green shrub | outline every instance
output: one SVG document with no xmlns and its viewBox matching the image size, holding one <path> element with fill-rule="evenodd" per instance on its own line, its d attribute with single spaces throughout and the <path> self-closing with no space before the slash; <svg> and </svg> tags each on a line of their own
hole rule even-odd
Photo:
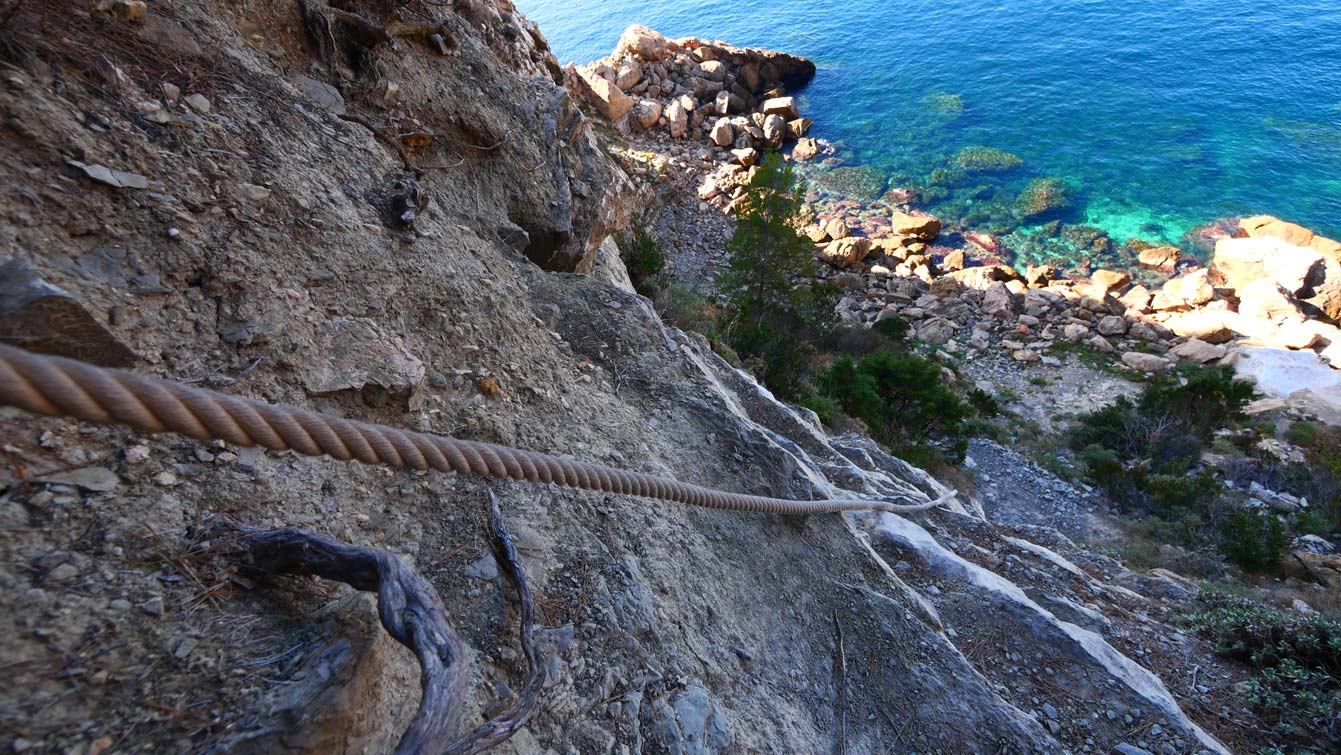
<svg viewBox="0 0 1341 755">
<path fill-rule="evenodd" d="M 1156 440 L 1152 445 L 1150 455 L 1153 471 L 1168 474 L 1181 474 L 1186 472 L 1200 460 L 1204 446 L 1201 440 L 1191 435 L 1177 434 L 1170 434 Z"/>
<path fill-rule="evenodd" d="M 1183 510 L 1206 512 L 1213 510 L 1224 489 L 1212 472 L 1204 471 L 1196 476 L 1178 475 L 1149 475 L 1145 483 L 1149 508 L 1156 514 L 1166 515 Z"/>
<path fill-rule="evenodd" d="M 896 452 L 938 438 L 958 445 L 964 433 L 963 421 L 970 415 L 970 407 L 944 385 L 940 364 L 914 355 L 897 355 L 886 350 L 880 350 L 856 360 L 847 355 L 840 356 L 817 381 L 822 392 L 831 397 L 849 414 L 865 421 L 875 438 L 891 446 Z M 962 449 L 953 451 L 962 460 Z"/>
<path fill-rule="evenodd" d="M 872 329 L 892 342 L 901 343 L 905 341 L 911 329 L 910 323 L 902 317 L 892 316 L 874 323 Z"/>
<path fill-rule="evenodd" d="M 1144 470 L 1138 466 L 1128 469 L 1116 452 L 1097 443 L 1086 446 L 1079 452 L 1078 459 L 1084 468 L 1087 476 L 1112 499 L 1124 508 L 1129 508 L 1140 504 L 1144 499 L 1145 483 Z"/>
<path fill-rule="evenodd" d="M 681 282 L 673 281 L 666 285 L 655 297 L 656 308 L 663 321 L 683 330 L 696 332 L 711 337 L 715 333 L 720 314 L 719 308 L 701 292 Z"/>
<path fill-rule="evenodd" d="M 1255 391 L 1251 383 L 1235 379 L 1233 368 L 1224 366 L 1198 367 L 1189 366 L 1180 369 L 1173 378 L 1161 378 L 1146 387 L 1139 402 L 1140 415 L 1174 423 L 1177 432 L 1208 441 L 1214 432 L 1244 418 L 1243 409 L 1254 397 Z"/>
<path fill-rule="evenodd" d="M 1075 449 L 1086 449 L 1091 446 L 1097 446 L 1112 451 L 1118 458 L 1135 458 L 1143 456 L 1149 445 L 1149 422 L 1137 412 L 1135 404 L 1126 396 L 1119 396 L 1113 404 L 1080 417 L 1077 422 L 1068 432 L 1068 444 Z"/>
<path fill-rule="evenodd" d="M 1317 616 L 1296 616 L 1256 602 L 1214 594 L 1211 609 L 1189 617 L 1191 625 L 1214 645 L 1217 652 L 1249 664 L 1257 670 L 1257 677 L 1245 684 L 1254 712 L 1281 737 L 1280 746 L 1290 743 L 1301 748 L 1323 747 L 1333 752 L 1341 742 L 1341 622 Z"/>
<path fill-rule="evenodd" d="M 1290 543 L 1290 537 L 1283 523 L 1273 514 L 1243 509 L 1234 512 L 1221 523 L 1218 548 L 1228 561 L 1249 572 L 1259 573 L 1269 571 L 1279 563 Z"/>
<path fill-rule="evenodd" d="M 767 386 L 785 400 L 806 395 L 805 381 L 817 356 L 815 345 L 821 332 L 829 327 L 833 318 L 834 286 L 816 283 L 813 244 L 796 230 L 802 213 L 803 196 L 791 166 L 772 153 L 764 158 L 750 183 L 738 211 L 736 229 L 726 243 L 730 268 L 717 279 L 719 287 L 729 300 L 721 329 L 728 342 Z"/>
<path fill-rule="evenodd" d="M 968 400 L 970 404 L 980 416 L 989 418 L 999 416 L 1003 410 L 997 398 L 979 388 L 974 388 L 968 395 Z"/>
<path fill-rule="evenodd" d="M 841 413 L 841 407 L 832 399 L 826 396 L 812 395 L 800 400 L 800 405 L 814 411 L 820 420 L 825 426 L 829 426 Z"/>
<path fill-rule="evenodd" d="M 642 228 L 636 228 L 631 233 L 625 232 L 618 240 L 618 247 L 631 281 L 638 292 L 650 297 L 655 296 L 660 287 L 657 283 L 657 278 L 663 270 L 668 258 L 666 254 L 657 241 Z"/>
</svg>

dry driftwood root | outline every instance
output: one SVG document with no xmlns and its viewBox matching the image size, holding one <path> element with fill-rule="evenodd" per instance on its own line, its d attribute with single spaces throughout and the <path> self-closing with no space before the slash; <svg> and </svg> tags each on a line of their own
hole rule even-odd
<svg viewBox="0 0 1341 755">
<path fill-rule="evenodd" d="M 265 575 L 306 574 L 346 583 L 361 591 L 377 592 L 380 622 L 390 635 L 415 653 L 421 666 L 422 697 L 416 716 L 394 750 L 397 755 L 437 754 L 464 755 L 483 751 L 510 738 L 537 708 L 545 676 L 543 658 L 532 640 L 534 604 L 517 554 L 491 491 L 486 490 L 492 539 L 499 563 L 519 595 L 521 619 L 521 644 L 532 673 L 518 700 L 503 713 L 462 736 L 454 738 L 472 673 L 463 644 L 452 629 L 436 589 L 401 559 L 385 551 L 358 547 L 315 533 L 292 529 L 261 531 L 238 527 L 239 562 L 248 570 Z"/>
</svg>

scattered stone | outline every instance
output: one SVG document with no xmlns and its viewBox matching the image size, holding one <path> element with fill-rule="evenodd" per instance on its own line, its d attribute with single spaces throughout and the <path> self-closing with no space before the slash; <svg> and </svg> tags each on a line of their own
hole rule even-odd
<svg viewBox="0 0 1341 755">
<path fill-rule="evenodd" d="M 1091 281 L 1094 287 L 1106 293 L 1123 288 L 1132 280 L 1129 273 L 1125 271 L 1116 271 L 1101 269 L 1093 272 L 1091 276 Z"/>
<path fill-rule="evenodd" d="M 39 482 L 51 484 L 60 484 L 73 485 L 85 490 L 93 492 L 109 492 L 118 488 L 121 483 L 120 477 L 112 471 L 100 466 L 90 466 L 51 474 L 38 478 Z"/>
<path fill-rule="evenodd" d="M 1204 364 L 1224 358 L 1228 351 L 1227 347 L 1220 345 L 1215 345 L 1194 337 L 1172 347 L 1169 353 L 1185 361 L 1189 361 L 1198 364 Z"/>
<path fill-rule="evenodd" d="M 316 104 L 331 113 L 338 115 L 346 113 L 346 105 L 343 97 L 339 90 L 333 86 L 324 82 L 299 73 L 294 79 L 295 83 L 303 93 L 313 100 Z"/>
<path fill-rule="evenodd" d="M 1180 249 L 1175 246 L 1165 246 L 1146 249 L 1139 252 L 1138 257 L 1139 264 L 1148 267 L 1171 271 L 1177 264 L 1181 255 Z"/>
<path fill-rule="evenodd" d="M 243 199 L 250 202 L 261 202 L 268 198 L 272 195 L 272 191 L 266 187 L 254 184 L 247 183 L 243 183 L 238 186 L 238 196 Z"/>
<path fill-rule="evenodd" d="M 845 268 L 866 258 L 871 249 L 871 239 L 856 237 L 845 237 L 830 242 L 820 251 L 820 258 L 829 264 L 839 268 Z"/>
<path fill-rule="evenodd" d="M 81 169 L 90 178 L 113 187 L 122 188 L 145 189 L 149 186 L 147 178 L 139 174 L 116 170 L 97 164 L 90 165 L 76 160 L 66 160 L 67 164 Z"/>
<path fill-rule="evenodd" d="M 1110 341 L 1100 335 L 1095 335 L 1087 342 L 1090 347 L 1102 353 L 1113 353 L 1115 348 Z"/>
<path fill-rule="evenodd" d="M 211 111 L 212 105 L 209 99 L 202 94 L 196 93 L 187 96 L 184 101 L 191 109 L 201 114 L 207 114 Z"/>
<path fill-rule="evenodd" d="M 40 277 L 34 267 L 25 260 L 15 257 L 0 266 L 0 341 L 32 351 L 55 354 L 105 366 L 124 367 L 137 361 L 137 355 L 108 330 L 74 297 Z"/>
<path fill-rule="evenodd" d="M 901 236 L 910 236 L 925 242 L 934 241 L 942 229 L 941 221 L 933 217 L 922 215 L 912 215 L 907 213 L 894 211 L 890 219 L 890 227 L 892 232 Z"/>
<path fill-rule="evenodd" d="M 1077 343 L 1089 337 L 1091 330 L 1087 327 L 1078 323 L 1068 323 L 1063 328 L 1063 336 L 1070 342 Z"/>
<path fill-rule="evenodd" d="M 1019 310 L 1019 303 L 1016 296 L 1005 283 L 999 282 L 990 286 L 984 293 L 980 310 L 986 315 L 1009 321 Z"/>
<path fill-rule="evenodd" d="M 330 321 L 327 332 L 318 344 L 314 354 L 299 363 L 299 376 L 307 390 L 319 394 L 352 389 L 367 394 L 369 386 L 377 387 L 377 392 L 404 399 L 412 399 L 426 372 L 423 362 L 413 355 L 401 338 L 386 332 L 374 321 L 366 318 L 336 317 Z"/>
<path fill-rule="evenodd" d="M 793 150 L 792 157 L 798 161 L 806 161 L 819 156 L 820 150 L 818 141 L 812 138 L 801 138 L 797 143 Z"/>
<path fill-rule="evenodd" d="M 129 23 L 137 21 L 144 17 L 148 9 L 147 3 L 142 0 L 115 0 L 111 6 L 111 12 L 116 19 L 124 23 Z"/>
<path fill-rule="evenodd" d="M 1117 315 L 1110 315 L 1100 319 L 1097 326 L 1097 331 L 1104 336 L 1118 336 L 1125 335 L 1128 329 L 1128 323 L 1124 317 Z"/>
<path fill-rule="evenodd" d="M 1149 373 L 1160 372 L 1172 366 L 1168 360 L 1158 355 L 1136 352 L 1124 352 L 1121 357 L 1122 362 L 1133 369 Z"/>
<path fill-rule="evenodd" d="M 800 118 L 794 97 L 786 96 L 765 100 L 760 107 L 760 112 L 766 115 L 777 115 L 785 122 Z"/>
<path fill-rule="evenodd" d="M 710 139 L 717 145 L 721 147 L 728 147 L 734 142 L 734 133 L 730 122 L 726 119 L 718 119 L 710 131 Z"/>
</svg>

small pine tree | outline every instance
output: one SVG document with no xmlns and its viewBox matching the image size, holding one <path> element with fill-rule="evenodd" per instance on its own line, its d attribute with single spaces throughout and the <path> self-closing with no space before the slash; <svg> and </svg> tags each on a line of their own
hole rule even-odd
<svg viewBox="0 0 1341 755">
<path fill-rule="evenodd" d="M 804 391 L 804 378 L 811 368 L 818 334 L 832 321 L 833 287 L 815 282 L 816 271 L 813 244 L 797 231 L 802 210 L 802 196 L 792 166 L 773 153 L 763 159 L 748 187 L 737 217 L 737 228 L 725 245 L 730 256 L 728 269 L 716 282 L 729 299 L 723 329 L 730 344 L 756 371 L 765 384 L 785 399 L 799 397 Z"/>
</svg>

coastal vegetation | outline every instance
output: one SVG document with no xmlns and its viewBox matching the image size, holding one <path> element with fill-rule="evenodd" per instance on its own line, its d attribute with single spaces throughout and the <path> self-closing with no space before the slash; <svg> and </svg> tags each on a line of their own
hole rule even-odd
<svg viewBox="0 0 1341 755">
<path fill-rule="evenodd" d="M 1078 418 L 1066 435 L 1088 479 L 1105 491 L 1125 512 L 1148 519 L 1143 531 L 1175 544 L 1193 549 L 1212 542 L 1227 561 L 1249 572 L 1268 572 L 1277 567 L 1295 535 L 1337 526 L 1337 472 L 1341 465 L 1335 429 L 1297 423 L 1290 434 L 1309 448 L 1310 463 L 1286 463 L 1259 449 L 1260 430 L 1248 424 L 1243 409 L 1254 396 L 1252 384 L 1236 379 L 1231 368 L 1184 366 L 1171 375 L 1153 377 L 1135 401 L 1121 396 L 1113 404 Z M 1205 463 L 1206 454 L 1218 452 L 1232 460 L 1223 471 Z"/>
<path fill-rule="evenodd" d="M 1212 593 L 1209 608 L 1188 618 L 1191 627 L 1213 644 L 1217 652 L 1248 664 L 1256 673 L 1243 685 L 1256 714 L 1283 741 L 1300 742 L 1301 748 L 1288 750 L 1295 753 L 1314 752 L 1309 745 L 1321 744 L 1309 734 L 1314 731 L 1334 744 L 1341 740 L 1341 623 L 1318 615 L 1300 616 L 1254 601 Z M 1263 755 L 1280 755 L 1285 749 L 1275 748 L 1259 751 Z"/>
<path fill-rule="evenodd" d="M 639 227 L 622 234 L 618 242 L 621 257 L 632 283 L 637 291 L 646 296 L 653 297 L 665 283 L 660 277 L 668 258 L 664 248 L 643 228 Z"/>
<path fill-rule="evenodd" d="M 832 310 L 837 293 L 833 285 L 816 280 L 814 245 L 798 231 L 803 212 L 803 194 L 792 165 L 771 154 L 764 159 L 747 189 L 735 231 L 727 243 L 729 270 L 717 280 L 726 302 L 713 333 L 723 334 L 726 344 L 776 395 L 811 408 L 827 425 L 842 420 L 859 420 L 867 431 L 899 455 L 925 462 L 963 459 L 967 441 L 965 421 L 979 411 L 946 386 L 945 367 L 915 353 L 908 340 L 909 324 L 899 317 L 882 320 L 868 331 L 835 325 Z"/>
</svg>

